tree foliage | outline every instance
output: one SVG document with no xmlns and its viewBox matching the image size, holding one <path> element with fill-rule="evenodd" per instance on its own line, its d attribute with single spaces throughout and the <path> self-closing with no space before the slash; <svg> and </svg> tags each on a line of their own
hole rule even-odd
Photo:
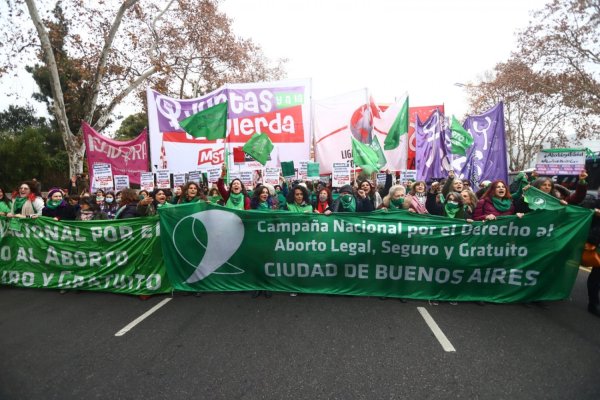
<svg viewBox="0 0 600 400">
<path fill-rule="evenodd" d="M 119 140 L 130 140 L 135 138 L 141 133 L 143 129 L 147 127 L 148 122 L 148 118 L 146 113 L 138 113 L 127 116 L 122 122 L 121 125 L 115 134 L 114 139 Z"/>
<path fill-rule="evenodd" d="M 231 30 L 231 20 L 218 10 L 219 0 L 150 0 L 146 1 L 126 0 L 121 2 L 62 0 L 56 8 L 53 3 L 30 0 L 8 0 L 10 11 L 0 25 L 0 73 L 11 71 L 21 65 L 29 65 L 40 87 L 41 96 L 46 97 L 69 154 L 71 173 L 81 172 L 84 147 L 79 126 L 80 119 L 90 122 L 96 130 L 101 131 L 107 126 L 116 106 L 126 103 L 139 106 L 144 96 L 144 88 L 147 84 L 169 95 L 184 97 L 196 96 L 227 82 L 251 81 L 277 79 L 283 76 L 282 60 L 272 65 L 258 46 L 250 40 L 237 37 Z"/>
</svg>

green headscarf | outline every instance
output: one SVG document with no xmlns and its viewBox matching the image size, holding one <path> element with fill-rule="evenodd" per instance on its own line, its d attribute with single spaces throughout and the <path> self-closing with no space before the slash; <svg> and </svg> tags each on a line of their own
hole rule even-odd
<svg viewBox="0 0 600 400">
<path fill-rule="evenodd" d="M 448 201 L 444 206 L 445 211 L 447 216 L 454 219 L 457 213 L 460 209 L 460 207 L 457 203 Z"/>
</svg>

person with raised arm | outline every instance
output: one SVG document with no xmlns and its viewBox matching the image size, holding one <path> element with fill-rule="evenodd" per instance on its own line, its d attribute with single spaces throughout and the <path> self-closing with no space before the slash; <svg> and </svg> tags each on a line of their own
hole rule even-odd
<svg viewBox="0 0 600 400">
<path fill-rule="evenodd" d="M 225 204 L 226 208 L 242 210 L 246 210 L 250 209 L 250 201 L 245 187 L 241 180 L 236 178 L 232 180 L 229 186 L 229 189 L 226 188 L 224 180 L 227 175 L 227 167 L 223 163 L 221 175 L 217 182 L 217 187 Z"/>
</svg>

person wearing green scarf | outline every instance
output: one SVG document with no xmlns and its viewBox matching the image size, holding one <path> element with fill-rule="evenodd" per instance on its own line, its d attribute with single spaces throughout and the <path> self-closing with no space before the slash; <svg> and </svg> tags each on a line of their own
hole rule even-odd
<svg viewBox="0 0 600 400">
<path fill-rule="evenodd" d="M 515 209 L 508 187 L 504 181 L 500 180 L 495 180 L 489 187 L 482 197 L 478 202 L 473 215 L 473 219 L 479 221 L 486 221 L 495 220 L 498 216 L 515 215 Z M 517 217 L 522 217 L 523 213 L 517 213 Z"/>
<path fill-rule="evenodd" d="M 285 210 L 297 213 L 313 213 L 313 207 L 310 201 L 310 195 L 308 190 L 303 184 L 298 184 L 293 187 L 288 196 L 286 205 Z"/>
<path fill-rule="evenodd" d="M 404 200 L 406 193 L 406 188 L 402 185 L 394 185 L 389 189 L 389 193 L 384 198 L 382 204 L 379 208 L 389 211 L 403 211 L 403 206 Z"/>
<path fill-rule="evenodd" d="M 251 209 L 259 211 L 272 211 L 274 202 L 272 198 L 268 187 L 263 185 L 259 185 L 254 191 L 251 200 L 250 199 Z"/>
<path fill-rule="evenodd" d="M 65 201 L 63 197 L 63 193 L 61 189 L 57 188 L 53 188 L 48 192 L 48 196 L 45 207 L 42 210 L 42 216 L 48 217 L 52 218 L 57 221 L 64 220 L 76 220 L 76 209 Z"/>
<path fill-rule="evenodd" d="M 374 210 L 374 206 L 372 200 L 371 202 L 364 190 L 360 189 L 357 191 L 357 195 L 355 195 L 351 185 L 345 185 L 339 189 L 339 197 L 335 200 L 333 205 L 331 208 L 333 213 L 340 212 L 369 212 Z"/>
<path fill-rule="evenodd" d="M 4 216 L 8 214 L 10 211 L 10 207 L 11 205 L 9 200 L 4 189 L 0 187 L 0 216 Z"/>
<path fill-rule="evenodd" d="M 241 180 L 236 178 L 232 180 L 229 186 L 229 191 L 225 186 L 225 178 L 227 175 L 227 170 L 225 164 L 223 164 L 221 176 L 217 182 L 217 187 L 223 199 L 225 206 L 226 207 L 231 209 L 246 210 L 250 209 L 250 201 L 245 187 Z"/>
<path fill-rule="evenodd" d="M 44 207 L 44 201 L 40 195 L 36 184 L 32 181 L 26 181 L 21 183 L 17 193 L 13 193 L 12 200 L 11 209 L 7 216 L 11 217 L 26 218 L 24 217 L 34 218 L 42 215 L 42 211 Z"/>
<path fill-rule="evenodd" d="M 150 194 L 146 197 L 138 202 L 137 207 L 137 212 L 142 216 L 150 216 L 157 215 L 159 209 L 163 207 L 169 207 L 173 205 L 166 200 L 171 194 L 169 189 L 161 189 L 156 189 Z"/>
</svg>

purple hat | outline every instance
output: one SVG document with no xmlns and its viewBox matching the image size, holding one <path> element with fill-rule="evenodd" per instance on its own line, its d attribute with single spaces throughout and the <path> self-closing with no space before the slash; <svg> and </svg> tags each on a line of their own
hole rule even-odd
<svg viewBox="0 0 600 400">
<path fill-rule="evenodd" d="M 53 187 L 55 188 L 51 188 L 48 193 L 47 198 L 50 199 L 54 193 L 59 192 L 64 196 L 64 192 L 59 188 Z"/>
</svg>

